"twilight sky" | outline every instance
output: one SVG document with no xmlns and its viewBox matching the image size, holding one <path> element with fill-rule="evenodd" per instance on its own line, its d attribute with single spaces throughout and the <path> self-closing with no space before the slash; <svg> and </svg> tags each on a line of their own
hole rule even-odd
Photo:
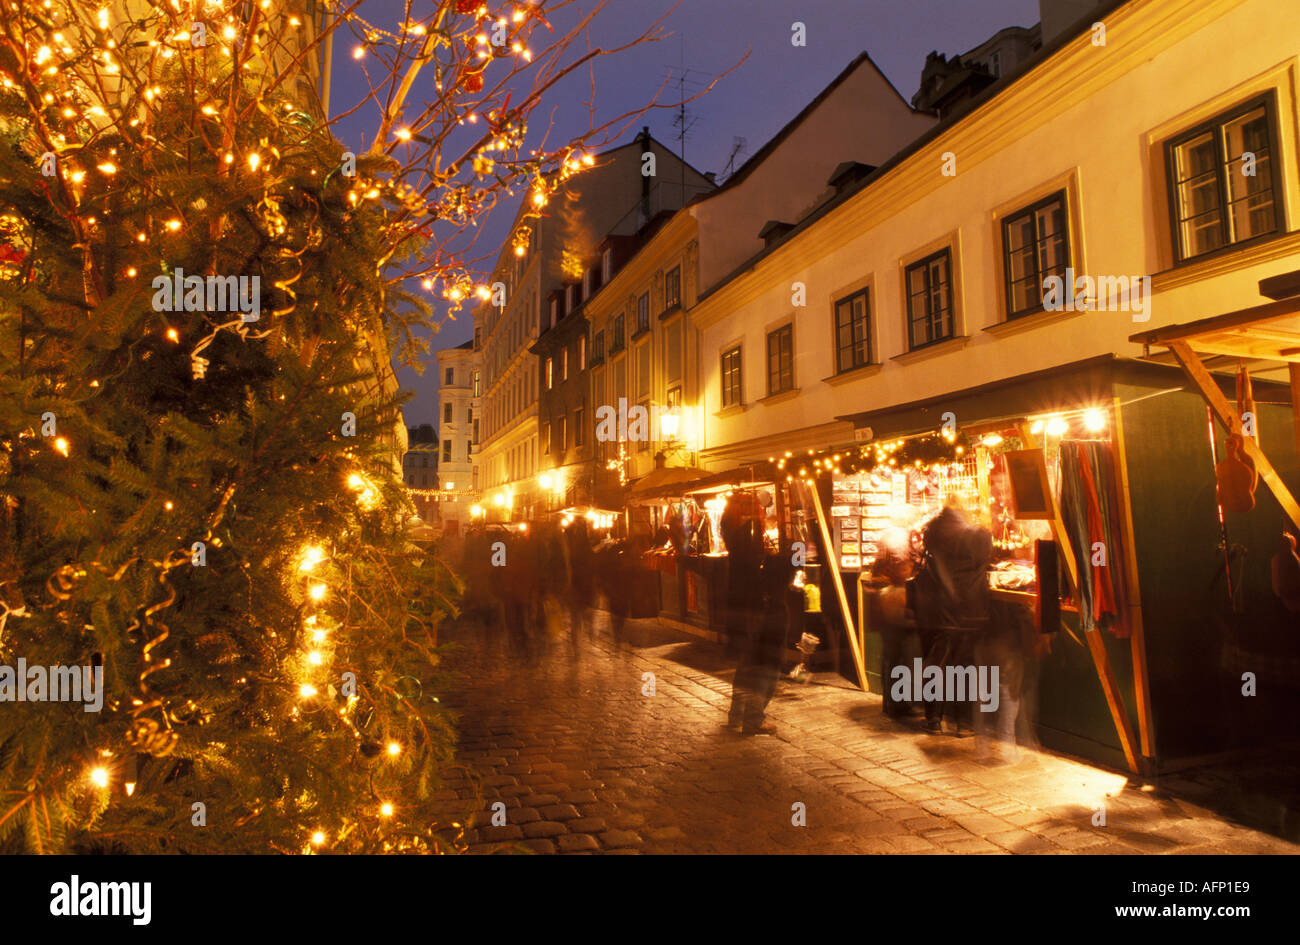
<svg viewBox="0 0 1300 945">
<path fill-rule="evenodd" d="M 590 29 L 590 44 L 608 48 L 628 41 L 668 11 L 667 39 L 598 61 L 596 72 L 596 116 L 612 117 L 644 105 L 668 79 L 673 84 L 658 97 L 662 105 L 677 102 L 677 78 L 685 68 L 688 97 L 750 53 L 748 60 L 702 99 L 688 106 L 687 161 L 702 171 L 723 172 L 738 137 L 746 139 L 737 166 L 780 130 L 860 52 L 865 50 L 906 100 L 916 91 L 926 54 L 935 49 L 948 55 L 968 51 L 1005 26 L 1029 26 L 1039 20 L 1037 0 L 681 0 L 673 11 L 674 0 L 612 0 Z M 579 70 L 534 112 L 533 128 L 554 122 L 548 143 L 552 147 L 587 128 L 588 72 Z M 438 371 L 432 363 L 421 376 L 407 370 L 398 374 L 403 387 L 416 393 L 404 408 L 408 425 L 437 422 Z M 352 40 L 337 36 L 331 97 L 335 108 L 354 98 L 347 89 L 359 76 L 347 53 Z M 675 109 L 651 110 L 637 126 L 648 124 L 654 137 L 678 150 Z M 500 205 L 487 222 L 479 246 L 499 247 L 508 231 L 517 202 Z M 397 23 L 402 9 L 401 0 L 367 0 L 363 15 L 376 26 Z M 472 323 L 467 310 L 454 322 L 446 322 L 433 348 L 451 347 L 471 338 Z M 789 39 L 794 21 L 806 24 L 807 46 L 795 48 Z M 355 131 L 345 123 L 338 132 L 350 145 Z M 564 30 L 568 17 L 553 20 L 558 34 Z"/>
</svg>

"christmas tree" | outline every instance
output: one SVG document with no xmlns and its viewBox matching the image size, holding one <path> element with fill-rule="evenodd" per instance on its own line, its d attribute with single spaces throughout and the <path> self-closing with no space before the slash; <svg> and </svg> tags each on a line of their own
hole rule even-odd
<svg viewBox="0 0 1300 945">
<path fill-rule="evenodd" d="M 583 163 L 583 139 L 553 151 L 523 149 L 527 113 L 574 64 L 530 52 L 527 33 L 546 23 L 539 4 L 489 8 L 453 0 L 387 31 L 357 19 L 352 4 L 313 22 L 291 4 L 225 2 L 89 5 L 83 1 L 6 4 L 0 12 L 0 654 L 0 852 L 440 852 L 458 849 L 458 826 L 433 819 L 431 798 L 454 749 L 453 726 L 436 699 L 437 623 L 454 610 L 458 582 L 430 549 L 412 544 L 400 469 L 400 403 L 389 360 L 423 353 L 414 326 L 429 324 L 435 300 L 451 309 L 482 292 L 449 242 L 512 187 L 528 188 L 535 209 Z M 370 150 L 356 155 L 337 140 L 315 91 L 323 38 L 356 35 L 352 59 L 377 63 L 363 102 L 379 116 Z M 537 68 L 530 93 L 511 106 L 512 79 Z M 405 106 L 415 88 L 426 103 Z"/>
</svg>

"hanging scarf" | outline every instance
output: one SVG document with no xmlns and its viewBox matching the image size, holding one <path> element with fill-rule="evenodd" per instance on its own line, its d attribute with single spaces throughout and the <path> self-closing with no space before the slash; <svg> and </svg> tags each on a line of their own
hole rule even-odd
<svg viewBox="0 0 1300 945">
<path fill-rule="evenodd" d="M 1062 441 L 1060 456 L 1061 496 L 1062 518 L 1077 562 L 1081 624 L 1085 631 L 1105 625 L 1119 638 L 1128 638 L 1130 631 L 1120 604 L 1123 598 L 1122 564 L 1123 556 L 1116 525 L 1118 506 L 1114 487 L 1112 454 L 1108 445 L 1099 441 Z M 1105 555 L 1094 554 L 1094 546 L 1100 541 Z"/>
</svg>

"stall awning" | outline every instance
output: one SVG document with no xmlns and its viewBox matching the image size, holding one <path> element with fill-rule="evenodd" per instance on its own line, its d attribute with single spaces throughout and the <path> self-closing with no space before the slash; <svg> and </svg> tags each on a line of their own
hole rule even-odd
<svg viewBox="0 0 1300 945">
<path fill-rule="evenodd" d="M 667 498 L 716 487 L 735 486 L 747 483 L 769 483 L 774 481 L 775 471 L 770 463 L 758 463 L 720 472 L 711 473 L 696 467 L 676 467 L 656 469 L 632 485 L 628 491 L 628 502 L 634 504 L 645 504 Z"/>
<path fill-rule="evenodd" d="M 1228 432 L 1241 431 L 1243 421 L 1201 359 L 1205 356 L 1225 356 L 1246 359 L 1283 362 L 1288 364 L 1297 446 L 1300 445 L 1300 365 L 1300 295 L 1182 324 L 1135 333 L 1129 340 L 1143 345 L 1165 347 L 1172 353 Z M 1300 506 L 1254 438 L 1245 436 L 1242 449 L 1251 458 L 1260 477 L 1264 481 L 1296 528 L 1300 530 Z"/>
</svg>

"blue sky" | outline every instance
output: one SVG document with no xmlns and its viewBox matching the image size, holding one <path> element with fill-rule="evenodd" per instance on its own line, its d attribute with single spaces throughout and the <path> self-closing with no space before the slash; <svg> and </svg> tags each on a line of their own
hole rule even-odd
<svg viewBox="0 0 1300 945">
<path fill-rule="evenodd" d="M 737 164 L 756 151 L 813 98 L 863 49 L 907 100 L 915 92 L 926 56 L 932 49 L 950 55 L 971 49 L 1005 26 L 1032 26 L 1038 19 L 1038 0 L 683 0 L 674 7 L 672 0 L 612 0 L 590 28 L 591 45 L 606 48 L 628 42 L 666 12 L 667 38 L 597 62 L 595 106 L 597 117 L 612 117 L 646 104 L 669 81 L 658 101 L 666 105 L 677 101 L 677 78 L 685 71 L 688 96 L 750 54 L 748 59 L 704 97 L 688 106 L 687 161 L 701 170 L 723 172 L 738 137 L 746 140 Z M 534 129 L 553 123 L 549 145 L 564 141 L 587 128 L 590 85 L 586 71 L 570 76 L 534 114 Z M 408 425 L 437 422 L 437 371 L 431 366 L 421 377 L 408 370 L 399 374 L 403 387 L 416 392 L 405 408 Z M 336 42 L 331 106 L 354 99 L 359 70 L 347 54 L 353 42 L 342 36 Z M 502 204 L 487 221 L 479 246 L 499 247 L 509 230 L 516 204 Z M 653 136 L 677 149 L 676 111 L 654 110 L 635 124 L 649 126 Z M 369 0 L 362 12 L 375 25 L 395 23 L 402 9 L 401 0 Z M 472 322 L 465 312 L 458 321 L 445 323 L 433 347 L 451 347 L 471 338 Z M 342 139 L 359 147 L 360 132 L 374 123 L 361 116 L 337 129 Z M 805 24 L 808 45 L 798 48 L 791 44 L 792 23 Z M 555 18 L 558 33 L 571 15 Z M 573 10 L 590 10 L 592 3 L 578 3 Z"/>
</svg>

